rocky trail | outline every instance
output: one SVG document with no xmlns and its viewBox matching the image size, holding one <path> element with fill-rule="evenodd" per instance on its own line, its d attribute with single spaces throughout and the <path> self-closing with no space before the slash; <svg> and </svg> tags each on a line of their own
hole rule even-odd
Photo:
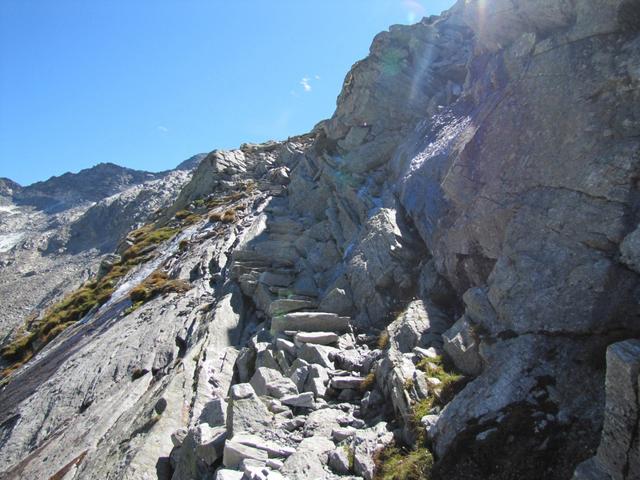
<svg viewBox="0 0 640 480">
<path fill-rule="evenodd" d="M 638 477 L 640 253 L 637 180 L 640 162 L 640 27 L 635 0 L 560 1 L 460 1 L 449 11 L 411 26 L 395 26 L 375 37 L 369 55 L 348 72 L 334 115 L 303 136 L 207 154 L 192 171 L 177 171 L 87 207 L 61 222 L 64 231 L 44 236 L 61 249 L 54 263 L 93 243 L 108 218 L 123 232 L 102 254 L 87 253 L 94 265 L 85 277 L 59 275 L 67 284 L 21 327 L 6 321 L 0 396 L 0 478 L 173 480 L 308 479 L 632 479 Z M 20 242 L 3 254 L 12 276 L 28 250 Z M 122 220 L 138 210 L 127 229 Z"/>
</svg>

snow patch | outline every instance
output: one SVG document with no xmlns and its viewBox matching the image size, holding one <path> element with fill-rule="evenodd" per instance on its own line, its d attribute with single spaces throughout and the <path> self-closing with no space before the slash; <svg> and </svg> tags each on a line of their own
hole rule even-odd
<svg viewBox="0 0 640 480">
<path fill-rule="evenodd" d="M 18 214 L 18 207 L 14 205 L 4 206 L 0 206 L 0 214 L 3 213 L 10 214 L 8 215 L 13 215 Z"/>
<path fill-rule="evenodd" d="M 24 233 L 18 232 L 16 233 L 6 233 L 0 234 L 0 253 L 4 253 L 10 250 L 19 243 L 24 236 Z"/>
</svg>

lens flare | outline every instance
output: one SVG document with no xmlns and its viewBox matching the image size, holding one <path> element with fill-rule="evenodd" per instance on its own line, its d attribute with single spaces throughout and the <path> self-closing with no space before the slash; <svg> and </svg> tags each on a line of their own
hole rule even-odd
<svg viewBox="0 0 640 480">
<path fill-rule="evenodd" d="M 415 23 L 425 16 L 426 10 L 422 4 L 417 0 L 402 0 L 402 4 L 407 11 L 407 23 Z"/>
<path fill-rule="evenodd" d="M 470 10 L 474 12 L 475 21 L 479 32 L 481 33 L 485 31 L 484 30 L 486 24 L 487 8 L 488 0 L 466 0 L 466 7 Z"/>
</svg>

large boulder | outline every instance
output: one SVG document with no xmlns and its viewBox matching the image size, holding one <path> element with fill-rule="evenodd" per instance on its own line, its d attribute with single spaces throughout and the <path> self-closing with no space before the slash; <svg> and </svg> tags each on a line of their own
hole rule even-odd
<svg viewBox="0 0 640 480">
<path fill-rule="evenodd" d="M 235 468 L 239 467 L 242 462 L 247 459 L 258 460 L 266 462 L 268 455 L 266 451 L 240 443 L 233 440 L 228 440 L 224 446 L 224 453 L 223 462 L 226 467 Z"/>
<path fill-rule="evenodd" d="M 330 472 L 324 468 L 328 461 L 328 455 L 335 447 L 332 441 L 325 437 L 316 435 L 309 438 L 304 439 L 300 444 L 297 451 L 286 460 L 281 470 L 282 475 L 291 480 L 301 480 L 314 479 L 321 480 L 326 478 L 330 478 Z"/>
<path fill-rule="evenodd" d="M 227 412 L 227 429 L 229 436 L 233 436 L 237 432 L 252 432 L 261 430 L 269 426 L 273 420 L 273 416 L 268 410 L 264 403 L 258 397 L 250 383 L 244 384 L 236 384 L 231 389 L 230 399 Z"/>
<path fill-rule="evenodd" d="M 257 368 L 250 382 L 257 395 L 264 396 L 270 396 L 276 398 L 280 398 L 286 395 L 297 394 L 298 390 L 296 386 L 292 380 L 283 376 L 279 371 L 263 367 Z"/>
<path fill-rule="evenodd" d="M 440 343 L 440 335 L 449 327 L 449 321 L 442 311 L 432 305 L 426 305 L 422 300 L 416 300 L 409 303 L 405 310 L 387 327 L 390 342 L 394 348 L 403 353 L 408 353 L 412 351 L 415 346 L 424 347 L 429 346 L 433 343 Z"/>
<path fill-rule="evenodd" d="M 482 371 L 482 360 L 479 353 L 479 341 L 473 325 L 467 316 L 463 316 L 448 330 L 442 336 L 444 349 L 452 359 L 458 369 L 462 372 L 468 375 L 474 376 L 478 374 Z"/>
<path fill-rule="evenodd" d="M 183 479 L 196 478 L 209 469 L 223 454 L 223 450 L 227 436 L 224 428 L 214 428 L 210 427 L 206 424 L 202 424 L 188 431 L 178 448 L 178 457 L 175 467 L 173 479 L 178 480 Z"/>
</svg>

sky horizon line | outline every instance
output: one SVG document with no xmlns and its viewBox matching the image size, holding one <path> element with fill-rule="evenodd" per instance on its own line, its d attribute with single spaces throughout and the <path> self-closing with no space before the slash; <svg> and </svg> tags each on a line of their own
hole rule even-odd
<svg viewBox="0 0 640 480">
<path fill-rule="evenodd" d="M 302 4 L 294 0 L 282 0 L 274 4 L 244 0 L 230 3 L 204 0 L 193 0 L 187 4 L 173 0 L 142 0 L 134 3 L 118 0 L 107 3 L 70 0 L 42 1 L 36 8 L 20 0 L 6 0 L 0 4 L 0 157 L 3 166 L 0 175 L 25 186 L 67 173 L 75 173 L 105 162 L 132 169 L 153 172 L 170 170 L 195 154 L 237 148 L 243 143 L 263 143 L 270 140 L 279 141 L 309 132 L 319 122 L 332 116 L 346 75 L 357 61 L 367 56 L 374 36 L 396 24 L 412 24 L 452 6 L 455 0 L 356 0 L 346 3 L 339 0 L 311 0 Z M 306 23 L 313 17 L 313 29 Z"/>
</svg>

